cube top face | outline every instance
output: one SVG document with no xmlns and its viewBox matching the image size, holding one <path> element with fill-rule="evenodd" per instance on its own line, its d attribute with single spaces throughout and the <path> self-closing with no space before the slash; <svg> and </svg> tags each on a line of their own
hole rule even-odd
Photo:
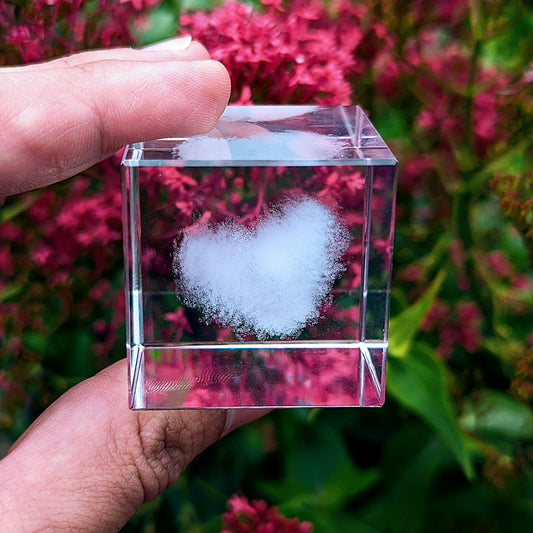
<svg viewBox="0 0 533 533">
<path fill-rule="evenodd" d="M 134 144 L 127 147 L 123 160 L 125 166 L 227 167 L 255 166 L 292 166 L 349 165 L 362 166 L 372 164 L 395 165 L 396 159 L 359 106 L 294 106 L 229 106 L 214 129 L 207 134 L 186 138 L 173 138 Z"/>
<path fill-rule="evenodd" d="M 124 242 L 126 271 L 127 345 L 130 375 L 130 398 L 132 408 L 288 407 L 305 406 L 379 406 L 384 402 L 385 372 L 397 161 L 359 106 L 337 107 L 301 106 L 230 106 L 213 131 L 203 135 L 137 143 L 126 148 L 123 160 Z"/>
</svg>

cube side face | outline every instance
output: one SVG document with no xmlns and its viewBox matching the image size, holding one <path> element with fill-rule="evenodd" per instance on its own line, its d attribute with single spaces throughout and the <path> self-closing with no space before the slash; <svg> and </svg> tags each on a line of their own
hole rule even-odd
<svg viewBox="0 0 533 533">
<path fill-rule="evenodd" d="M 247 110 L 247 114 L 268 111 L 269 120 L 242 123 L 243 111 L 239 108 L 231 124 L 224 124 L 223 146 L 217 141 L 218 159 L 214 160 L 205 139 L 159 141 L 136 148 L 137 153 L 123 164 L 123 185 L 126 271 L 127 331 L 131 407 L 139 409 L 242 407 L 351 406 L 380 406 L 384 400 L 388 312 L 394 217 L 396 163 L 393 157 L 384 158 L 387 149 L 364 116 L 355 121 L 351 132 L 331 121 L 331 107 L 323 117 L 314 117 L 313 132 L 303 158 L 298 135 L 285 136 L 287 129 L 303 126 L 299 114 L 282 123 L 272 117 L 292 111 L 276 105 L 268 110 Z M 355 158 L 332 157 L 329 137 L 335 135 L 361 154 Z M 381 154 L 377 159 L 363 158 L 355 139 L 362 138 Z M 208 161 L 199 161 L 198 142 L 203 143 Z M 179 160 L 186 153 L 195 158 L 188 161 Z M 187 150 L 176 149 L 188 142 Z"/>
</svg>

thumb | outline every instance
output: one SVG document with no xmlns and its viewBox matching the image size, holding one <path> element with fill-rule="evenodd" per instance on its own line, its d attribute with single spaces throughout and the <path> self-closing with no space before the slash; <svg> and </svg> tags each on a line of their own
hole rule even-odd
<svg viewBox="0 0 533 533">
<path fill-rule="evenodd" d="M 70 390 L 45 411 L 11 449 L 0 463 L 0 514 L 4 531 L 58 531 L 67 527 L 73 530 L 94 531 L 119 530 L 144 502 L 152 499 L 176 481 L 187 464 L 203 450 L 227 432 L 262 415 L 265 411 L 252 410 L 232 411 L 220 410 L 132 411 L 127 408 L 127 371 L 125 361 L 121 361 Z"/>
</svg>

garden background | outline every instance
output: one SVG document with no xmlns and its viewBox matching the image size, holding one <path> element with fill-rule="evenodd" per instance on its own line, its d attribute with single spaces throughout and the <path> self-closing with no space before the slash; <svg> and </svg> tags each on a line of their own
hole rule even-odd
<svg viewBox="0 0 533 533">
<path fill-rule="evenodd" d="M 235 103 L 285 103 L 362 104 L 400 161 L 386 407 L 379 409 L 322 409 L 278 411 L 230 435 L 197 458 L 175 486 L 141 509 L 123 531 L 220 532 L 228 500 L 238 493 L 225 520 L 227 531 L 240 519 L 243 531 L 260 531 L 252 523 L 286 524 L 286 531 L 305 531 L 307 526 L 275 517 L 274 512 L 248 506 L 243 498 L 262 499 L 285 515 L 313 523 L 314 532 L 528 532 L 533 530 L 533 7 L 531 0 L 418 0 L 213 2 L 206 0 L 36 0 L 0 1 L 0 66 L 29 63 L 84 49 L 149 43 L 178 34 L 191 34 L 231 71 Z M 0 210 L 0 456 L 42 410 L 62 392 L 125 354 L 121 204 L 117 156 L 66 182 L 34 192 L 8 198 Z"/>
</svg>

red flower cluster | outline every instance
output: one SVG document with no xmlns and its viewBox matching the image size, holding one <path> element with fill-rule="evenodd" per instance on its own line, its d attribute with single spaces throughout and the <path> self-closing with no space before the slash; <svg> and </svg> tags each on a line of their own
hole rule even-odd
<svg viewBox="0 0 533 533">
<path fill-rule="evenodd" d="M 122 236 L 121 198 L 119 184 L 120 176 L 115 166 L 103 164 L 107 177 L 97 186 L 87 177 L 80 177 L 73 182 L 19 197 L 17 201 L 26 206 L 24 213 L 0 225 L 0 291 L 17 291 L 13 296 L 22 296 L 22 301 L 0 302 L 0 330 L 13 339 L 21 339 L 28 331 L 37 332 L 46 330 L 46 322 L 53 319 L 58 324 L 68 321 L 71 309 L 77 309 L 72 318 L 85 320 L 100 315 L 94 324 L 94 351 L 106 361 L 110 350 L 116 343 L 118 330 L 124 322 L 124 300 L 121 284 L 122 276 L 110 283 L 122 266 L 121 242 Z M 48 313 L 44 312 L 49 294 L 53 294 L 54 305 Z M 16 352 L 24 351 L 24 344 L 20 343 Z M 12 345 L 1 347 L 13 353 Z"/>
<path fill-rule="evenodd" d="M 281 1 L 261 1 L 269 9 L 265 12 L 254 11 L 249 5 L 231 0 L 211 13 L 199 12 L 181 16 L 182 30 L 203 42 L 211 52 L 212 57 L 224 63 L 231 75 L 235 101 L 240 104 L 261 103 L 297 103 L 350 104 L 352 94 L 351 77 L 362 74 L 368 67 L 368 60 L 358 58 L 359 47 L 368 45 L 368 34 L 375 32 L 375 27 L 365 29 L 361 22 L 368 9 L 361 5 L 351 6 L 347 1 L 336 5 L 334 18 L 327 10 L 324 4 L 317 0 L 308 1 L 298 0 L 291 2 L 290 9 L 284 9 Z"/>
<path fill-rule="evenodd" d="M 422 134 L 434 139 L 439 144 L 455 147 L 463 143 L 470 143 L 481 155 L 496 141 L 498 133 L 503 134 L 498 128 L 499 105 L 498 93 L 509 80 L 492 69 L 482 69 L 475 74 L 474 85 L 483 89 L 476 89 L 471 96 L 472 113 L 471 126 L 465 118 L 465 106 L 469 105 L 470 98 L 463 98 L 469 87 L 472 66 L 469 54 L 454 43 L 446 45 L 443 50 L 436 33 L 430 33 L 422 40 L 424 49 L 413 49 L 408 58 L 411 68 L 423 74 L 418 81 L 418 89 L 427 102 L 416 119 L 416 124 L 420 129 Z M 452 80 L 450 88 L 445 85 L 450 76 Z M 466 131 L 469 126 L 472 131 Z"/>
<path fill-rule="evenodd" d="M 41 237 L 31 252 L 32 257 L 41 273 L 47 277 L 52 285 L 63 282 L 67 279 L 77 259 L 87 255 L 91 256 L 91 264 L 94 274 L 100 275 L 113 260 L 109 255 L 110 245 L 122 240 L 121 198 L 118 182 L 119 176 L 115 174 L 116 183 L 112 184 L 112 173 L 108 171 L 108 178 L 98 194 L 90 193 L 91 183 L 89 179 L 79 178 L 70 186 L 59 204 L 57 196 L 51 191 L 46 191 L 36 203 L 28 209 L 29 220 L 40 229 Z"/>
<path fill-rule="evenodd" d="M 471 353 L 476 351 L 481 347 L 482 339 L 480 326 L 481 326 L 483 316 L 479 308 L 475 302 L 459 302 L 453 310 L 449 304 L 442 302 L 436 302 L 432 307 L 421 325 L 421 329 L 425 331 L 437 330 L 439 335 L 440 343 L 437 350 L 441 357 L 448 358 L 458 346 Z"/>
<path fill-rule="evenodd" d="M 228 502 L 229 511 L 223 515 L 223 524 L 221 533 L 311 533 L 313 528 L 312 524 L 308 522 L 301 522 L 296 518 L 287 518 L 280 514 L 276 507 L 269 506 L 265 501 L 259 500 L 250 501 L 245 496 L 233 495 Z"/>
<path fill-rule="evenodd" d="M 4 34 L 0 42 L 0 65 L 37 62 L 62 54 L 67 54 L 81 49 L 106 47 L 120 45 L 131 44 L 133 40 L 132 28 L 142 23 L 142 13 L 156 4 L 161 0 L 123 0 L 119 2 L 112 0 L 102 0 L 91 2 L 87 0 L 45 0 L 29 1 L 25 0 L 17 3 L 0 1 L 0 34 Z"/>
</svg>

